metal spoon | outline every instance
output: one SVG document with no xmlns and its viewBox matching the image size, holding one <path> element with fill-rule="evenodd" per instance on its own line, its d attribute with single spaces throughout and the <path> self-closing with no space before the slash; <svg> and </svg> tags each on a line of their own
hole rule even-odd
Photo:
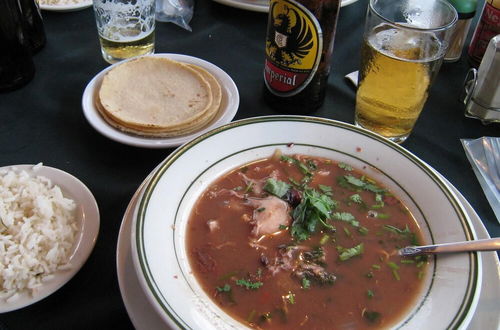
<svg viewBox="0 0 500 330">
<path fill-rule="evenodd" d="M 491 238 L 489 239 L 485 239 L 461 242 L 448 243 L 432 245 L 422 246 L 410 246 L 403 248 L 398 251 L 399 255 L 404 256 L 410 256 L 424 254 L 451 253 L 459 252 L 480 251 L 491 251 L 500 250 L 500 238 Z"/>
</svg>

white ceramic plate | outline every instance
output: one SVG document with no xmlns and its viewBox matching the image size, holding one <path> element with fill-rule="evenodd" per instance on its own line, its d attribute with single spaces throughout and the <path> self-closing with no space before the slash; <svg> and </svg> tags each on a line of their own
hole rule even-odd
<svg viewBox="0 0 500 330">
<path fill-rule="evenodd" d="M 238 121 L 214 130 L 188 143 L 171 154 L 155 172 L 140 198 L 139 207 L 135 209 L 132 236 L 132 255 L 141 285 L 149 300 L 165 322 L 174 327 L 207 329 L 241 327 L 242 325 L 225 314 L 202 290 L 191 271 L 184 244 L 186 226 L 190 211 L 197 198 L 214 179 L 234 168 L 251 161 L 271 156 L 277 148 L 288 154 L 298 153 L 325 157 L 350 164 L 356 168 L 361 169 L 401 198 L 419 223 L 427 243 L 462 241 L 476 238 L 472 225 L 456 196 L 442 179 L 427 165 L 405 149 L 368 131 L 343 123 L 319 118 L 290 116 L 269 116 Z M 425 281 L 424 290 L 416 305 L 396 327 L 403 329 L 423 328 L 428 329 L 465 328 L 472 318 L 478 299 L 481 286 L 481 261 L 476 254 L 455 254 L 435 258 L 431 263 Z"/>
<path fill-rule="evenodd" d="M 64 12 L 81 10 L 92 6 L 93 3 L 92 0 L 81 0 L 73 1 L 77 3 L 71 3 L 71 1 L 67 1 L 61 0 L 59 4 L 43 4 L 41 0 L 40 7 L 42 10 Z"/>
<path fill-rule="evenodd" d="M 128 314 L 133 324 L 136 329 L 153 330 L 169 330 L 168 326 L 163 321 L 149 302 L 139 283 L 138 278 L 133 265 L 131 254 L 131 229 L 134 210 L 137 204 L 138 198 L 149 179 L 148 176 L 134 194 L 129 203 L 123 217 L 119 233 L 116 253 L 117 271 L 119 285 L 122 298 Z"/>
<path fill-rule="evenodd" d="M 191 134 L 168 138 L 160 138 L 144 137 L 137 135 L 126 133 L 111 126 L 102 118 L 95 106 L 95 99 L 104 75 L 115 66 L 123 62 L 117 63 L 109 67 L 102 71 L 93 78 L 85 88 L 82 99 L 82 106 L 84 114 L 89 123 L 101 134 L 117 142 L 139 147 L 150 148 L 163 148 L 176 147 L 212 129 L 227 123 L 233 119 L 237 111 L 239 104 L 239 92 L 234 82 L 228 74 L 218 67 L 213 64 L 201 59 L 190 56 L 178 54 L 155 54 L 146 56 L 163 57 L 178 61 L 197 65 L 204 68 L 215 76 L 221 85 L 222 91 L 222 101 L 220 110 L 214 119 L 208 124 L 200 130 Z"/>
<path fill-rule="evenodd" d="M 131 230 L 133 219 L 133 212 L 137 205 L 138 198 L 149 178 L 147 178 L 136 191 L 129 204 L 123 216 L 117 243 L 117 272 L 120 291 L 128 314 L 136 330 L 167 330 L 170 328 L 163 321 L 148 300 L 139 282 L 133 263 L 131 252 Z M 500 296 L 500 279 L 499 262 L 496 252 L 481 252 L 480 256 L 483 267 L 482 287 L 478 304 L 472 320 L 466 329 L 471 330 L 496 329 L 500 328 L 500 315 L 497 310 L 497 302 Z M 462 194 L 445 179 L 443 178 L 448 185 L 457 195 L 473 224 L 478 239 L 486 239 L 490 237 L 480 218 Z"/>
<path fill-rule="evenodd" d="M 268 12 L 269 8 L 269 0 L 214 0 L 214 1 L 224 5 L 246 10 L 260 12 Z M 341 8 L 357 1 L 359 0 L 341 0 Z"/>
<path fill-rule="evenodd" d="M 79 180 L 73 176 L 61 170 L 46 166 L 33 170 L 33 165 L 15 165 L 15 168 L 26 171 L 29 175 L 38 175 L 43 176 L 51 180 L 53 184 L 58 185 L 61 189 L 64 196 L 72 199 L 77 203 L 76 216 L 79 231 L 75 240 L 74 246 L 69 261 L 71 268 L 54 273 L 54 277 L 48 281 L 38 290 L 36 295 L 32 296 L 27 293 L 22 293 L 19 298 L 9 304 L 0 299 L 0 313 L 6 312 L 22 308 L 41 300 L 56 291 L 71 279 L 81 268 L 88 258 L 95 244 L 98 235 L 100 220 L 98 207 L 94 197 L 88 188 Z M 9 166 L 0 168 L 1 169 L 7 169 L 14 166 Z"/>
</svg>

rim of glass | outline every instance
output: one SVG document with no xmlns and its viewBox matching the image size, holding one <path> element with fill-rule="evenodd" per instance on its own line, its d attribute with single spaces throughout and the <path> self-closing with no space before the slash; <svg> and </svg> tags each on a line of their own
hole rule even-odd
<svg viewBox="0 0 500 330">
<path fill-rule="evenodd" d="M 458 14 L 455 8 L 448 2 L 444 0 L 435 0 L 440 3 L 446 7 L 450 8 L 452 13 L 454 14 L 452 21 L 447 24 L 433 28 L 423 28 L 416 26 L 410 26 L 395 22 L 385 17 L 374 8 L 374 3 L 380 0 L 369 0 L 369 9 L 378 17 L 385 22 L 391 25 L 395 26 L 399 28 L 408 30 L 427 31 L 442 31 L 446 30 L 450 28 L 457 22 L 458 18 Z"/>
</svg>

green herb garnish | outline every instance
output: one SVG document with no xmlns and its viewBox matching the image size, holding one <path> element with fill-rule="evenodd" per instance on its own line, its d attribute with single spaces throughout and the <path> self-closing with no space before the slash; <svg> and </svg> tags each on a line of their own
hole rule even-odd
<svg viewBox="0 0 500 330">
<path fill-rule="evenodd" d="M 353 227 L 359 227 L 359 221 L 357 221 L 355 217 L 350 213 L 346 212 L 336 212 L 332 214 L 332 218 L 336 220 L 338 220 L 350 223 Z"/>
<path fill-rule="evenodd" d="M 291 231 L 292 236 L 299 241 L 305 240 L 309 238 L 311 234 L 315 232 L 318 224 L 323 225 L 326 229 L 335 230 L 333 226 L 327 223 L 327 221 L 330 217 L 332 210 L 338 205 L 328 195 L 319 193 L 318 191 L 310 188 L 308 188 L 303 191 L 301 203 L 293 210 L 293 221 Z"/>
<path fill-rule="evenodd" d="M 398 271 L 400 267 L 395 263 L 393 262 L 387 262 L 388 266 L 390 267 L 392 272 L 395 279 L 399 281 L 400 280 L 400 276 Z"/>
<path fill-rule="evenodd" d="M 324 185 L 320 184 L 319 183 L 318 187 L 321 191 L 322 192 L 330 196 L 332 195 L 333 189 L 329 186 Z"/>
<path fill-rule="evenodd" d="M 364 190 L 380 194 L 386 193 L 386 190 L 378 186 L 373 183 L 368 181 L 365 177 L 358 178 L 352 175 L 344 175 L 337 179 L 338 183 L 343 187 L 353 190 Z"/>
<path fill-rule="evenodd" d="M 287 295 L 285 297 L 289 302 L 291 304 L 295 304 L 295 294 L 293 294 L 290 290 Z"/>
<path fill-rule="evenodd" d="M 325 234 L 324 234 L 320 240 L 320 245 L 325 245 L 328 241 L 330 237 L 329 235 Z"/>
<path fill-rule="evenodd" d="M 216 290 L 219 292 L 230 292 L 231 290 L 231 286 L 228 284 L 226 284 L 222 287 L 216 287 Z"/>
<path fill-rule="evenodd" d="M 351 248 L 344 248 L 340 249 L 342 250 L 339 256 L 339 258 L 341 261 L 345 261 L 355 256 L 361 255 L 364 251 L 364 244 L 362 243 L 359 244 Z"/>
<path fill-rule="evenodd" d="M 381 208 L 385 206 L 385 204 L 383 200 L 383 195 L 377 193 L 375 196 L 375 200 L 377 204 L 371 206 L 371 208 L 376 209 L 377 209 Z"/>
<path fill-rule="evenodd" d="M 285 182 L 271 178 L 269 178 L 266 182 L 263 189 L 268 192 L 280 198 L 281 198 L 286 195 L 286 194 L 290 188 L 289 184 Z"/>
<path fill-rule="evenodd" d="M 391 225 L 384 225 L 383 228 L 385 230 L 396 234 L 408 239 L 412 245 L 419 245 L 418 242 L 419 244 L 417 237 L 414 233 L 410 231 L 410 230 L 407 224 L 404 229 L 401 229 Z"/>
<path fill-rule="evenodd" d="M 374 294 L 372 290 L 367 290 L 367 296 L 370 300 L 371 299 L 374 297 Z"/>
<path fill-rule="evenodd" d="M 345 163 L 342 163 L 342 162 L 338 164 L 338 167 L 345 170 L 346 171 L 351 171 L 354 169 L 351 166 Z"/>
<path fill-rule="evenodd" d="M 254 184 L 253 182 L 250 182 L 246 187 L 243 192 L 245 194 L 251 192 Z"/>
<path fill-rule="evenodd" d="M 308 279 L 304 277 L 303 279 L 302 277 L 302 288 L 305 289 L 309 289 L 311 284 L 310 280 L 308 280 Z"/>
<path fill-rule="evenodd" d="M 367 320 L 371 322 L 376 322 L 374 321 L 378 320 L 381 315 L 379 312 L 372 311 L 368 311 L 366 309 L 363 313 L 363 317 L 367 319 Z"/>
<path fill-rule="evenodd" d="M 248 280 L 244 279 L 240 279 L 236 281 L 236 285 L 244 287 L 248 290 L 256 290 L 260 288 L 264 284 L 261 282 L 252 282 Z"/>
<path fill-rule="evenodd" d="M 363 201 L 360 195 L 358 194 L 354 194 L 350 196 L 349 199 L 351 201 L 358 204 L 362 204 L 363 202 Z"/>
<path fill-rule="evenodd" d="M 366 227 L 359 227 L 358 230 L 359 233 L 363 235 L 367 235 L 369 231 Z"/>
</svg>

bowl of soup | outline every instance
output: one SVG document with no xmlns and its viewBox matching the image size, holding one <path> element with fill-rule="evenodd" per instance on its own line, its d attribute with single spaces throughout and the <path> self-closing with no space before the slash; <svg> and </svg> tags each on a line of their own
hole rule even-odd
<svg viewBox="0 0 500 330">
<path fill-rule="evenodd" d="M 401 247 L 469 240 L 475 239 L 475 233 L 464 209 L 450 188 L 431 167 L 404 148 L 370 132 L 345 123 L 312 117 L 286 116 L 268 116 L 240 120 L 211 131 L 180 147 L 157 167 L 142 194 L 134 215 L 132 246 L 134 265 L 143 290 L 156 311 L 169 327 L 184 329 L 365 329 L 466 328 L 477 304 L 481 282 L 481 264 L 476 253 L 403 257 L 397 253 Z"/>
</svg>

